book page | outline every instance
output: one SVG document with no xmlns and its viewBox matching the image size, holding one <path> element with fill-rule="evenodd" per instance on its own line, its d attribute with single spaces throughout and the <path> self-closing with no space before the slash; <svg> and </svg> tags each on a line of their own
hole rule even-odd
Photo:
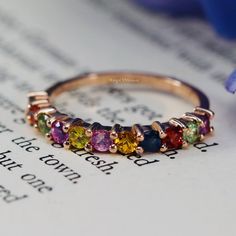
<svg viewBox="0 0 236 236">
<path fill-rule="evenodd" d="M 174 19 L 161 14 L 151 14 L 130 1 L 100 0 L 62 0 L 58 1 L 0 0 L 0 185 L 0 235 L 10 236 L 73 235 L 132 235 L 193 236 L 197 235 L 232 236 L 236 234 L 235 223 L 236 211 L 235 200 L 236 196 L 235 121 L 235 97 L 227 93 L 224 88 L 224 80 L 236 65 L 236 44 L 219 39 L 207 24 L 199 19 Z M 191 84 L 206 93 L 216 116 L 212 123 L 215 128 L 215 133 L 203 141 L 184 150 L 162 154 L 158 153 L 148 154 L 142 156 L 89 153 L 83 150 L 69 151 L 54 143 L 49 142 L 26 123 L 24 115 L 27 104 L 27 93 L 33 91 L 43 91 L 57 82 L 85 72 L 99 72 L 101 71 L 135 71 L 162 74 L 176 77 Z M 64 94 L 56 99 L 56 106 L 62 111 L 75 117 L 80 117 L 90 122 L 100 122 L 107 125 L 131 125 L 135 123 L 150 124 L 154 120 L 166 121 L 172 117 L 178 117 L 185 112 L 193 110 L 193 106 L 188 101 L 166 94 L 159 93 L 147 87 L 142 87 L 138 83 L 130 86 L 125 83 L 107 86 L 87 86 Z"/>
</svg>

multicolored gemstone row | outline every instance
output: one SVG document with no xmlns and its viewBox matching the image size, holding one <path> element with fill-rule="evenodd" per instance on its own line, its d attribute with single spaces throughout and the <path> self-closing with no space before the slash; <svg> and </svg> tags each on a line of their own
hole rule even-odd
<svg viewBox="0 0 236 236">
<path fill-rule="evenodd" d="M 212 111 L 198 107 L 191 113 L 187 113 L 182 117 L 178 119 L 174 118 L 167 122 L 163 123 L 156 121 L 150 126 L 135 125 L 129 128 L 127 126 L 126 128 L 116 125 L 108 131 L 108 128 L 96 123 L 89 125 L 80 119 L 73 119 L 64 114 L 62 114 L 50 105 L 47 99 L 44 96 L 39 99 L 31 99 L 26 113 L 28 122 L 31 126 L 35 126 L 41 133 L 49 139 L 58 144 L 64 145 L 64 147 L 69 148 L 84 149 L 88 151 L 109 152 L 114 153 L 118 152 L 124 154 L 136 153 L 141 154 L 144 152 L 164 152 L 170 150 L 184 148 L 189 144 L 193 144 L 200 141 L 207 135 L 212 132 L 213 129 L 210 125 L 210 119 L 212 119 L 214 115 Z"/>
</svg>

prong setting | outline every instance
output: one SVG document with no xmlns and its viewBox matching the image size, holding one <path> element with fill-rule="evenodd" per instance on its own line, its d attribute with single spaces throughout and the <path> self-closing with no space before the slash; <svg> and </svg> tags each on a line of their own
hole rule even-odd
<svg viewBox="0 0 236 236">
<path fill-rule="evenodd" d="M 166 134 L 163 128 L 162 127 L 161 123 L 158 121 L 154 121 L 151 126 L 153 130 L 154 130 L 160 133 L 159 134 L 159 135 L 161 139 L 164 139 L 166 136 Z"/>
<path fill-rule="evenodd" d="M 204 135 L 202 134 L 200 134 L 200 141 L 203 141 L 204 139 Z"/>
<path fill-rule="evenodd" d="M 69 141 L 65 141 L 63 144 L 63 145 L 65 149 L 69 149 L 70 147 L 70 142 Z"/>
<path fill-rule="evenodd" d="M 186 126 L 180 119 L 176 118 L 171 118 L 169 121 L 170 124 L 176 127 L 178 127 L 178 126 L 183 129 L 187 128 L 186 127 Z"/>
<path fill-rule="evenodd" d="M 181 117 L 185 120 L 190 121 L 195 121 L 202 125 L 203 125 L 203 121 L 198 117 L 192 113 L 186 113 Z"/>
<path fill-rule="evenodd" d="M 114 140 L 118 138 L 118 133 L 115 131 L 111 131 L 110 136 L 111 139 Z"/>
<path fill-rule="evenodd" d="M 71 123 L 67 122 L 65 122 L 63 126 L 63 128 L 62 128 L 64 133 L 68 133 L 69 129 L 70 129 Z"/>
<path fill-rule="evenodd" d="M 51 128 L 51 126 L 53 122 L 53 121 L 57 120 L 54 118 L 50 118 L 52 119 L 48 119 L 47 122 L 46 122 L 48 127 Z"/>
<path fill-rule="evenodd" d="M 136 136 L 136 140 L 139 142 L 142 142 L 144 139 L 144 133 L 141 125 L 137 124 L 136 124 L 132 126 L 132 131 L 135 136 Z"/>
<path fill-rule="evenodd" d="M 120 124 L 115 124 L 112 128 L 110 133 L 110 137 L 113 141 L 114 140 L 118 138 L 118 132 L 121 132 L 123 129 Z"/>
<path fill-rule="evenodd" d="M 197 107 L 194 109 L 194 113 L 201 115 L 206 115 L 211 119 L 213 119 L 215 115 L 215 113 L 211 110 L 200 107 Z"/>
<path fill-rule="evenodd" d="M 46 133 L 45 136 L 48 141 L 52 141 L 52 137 L 50 133 Z"/>
<path fill-rule="evenodd" d="M 113 145 L 110 145 L 109 150 L 111 153 L 117 153 L 117 149 L 118 150 L 116 145 L 115 144 L 111 144 Z"/>
<path fill-rule="evenodd" d="M 183 141 L 182 148 L 186 149 L 189 145 L 184 139 Z"/>
<path fill-rule="evenodd" d="M 214 133 L 215 130 L 213 126 L 210 127 L 210 132 L 211 134 Z"/>
<path fill-rule="evenodd" d="M 92 137 L 93 132 L 92 131 L 91 129 L 86 129 L 85 133 L 87 137 Z"/>
<path fill-rule="evenodd" d="M 86 143 L 84 149 L 86 150 L 84 151 L 90 152 L 94 149 L 93 148 L 91 144 L 90 143 Z"/>
<path fill-rule="evenodd" d="M 138 146 L 135 151 L 137 154 L 141 156 L 142 154 L 143 156 L 144 150 L 142 147 Z"/>
<path fill-rule="evenodd" d="M 164 144 L 163 144 L 160 149 L 160 153 L 161 151 L 162 153 L 167 151 L 168 149 L 168 147 Z"/>
</svg>

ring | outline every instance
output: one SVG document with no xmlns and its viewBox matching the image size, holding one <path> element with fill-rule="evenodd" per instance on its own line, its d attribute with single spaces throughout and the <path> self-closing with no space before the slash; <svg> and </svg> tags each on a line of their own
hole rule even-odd
<svg viewBox="0 0 236 236">
<path fill-rule="evenodd" d="M 209 109 L 209 101 L 206 95 L 198 89 L 184 82 L 174 78 L 160 75 L 135 73 L 116 72 L 112 73 L 92 73 L 83 74 L 71 79 L 56 84 L 45 91 L 39 92 L 33 92 L 28 94 L 28 106 L 26 112 L 26 116 L 29 124 L 39 130 L 47 139 L 64 146 L 67 149 L 83 149 L 87 151 L 93 151 L 113 153 L 130 154 L 134 153 L 141 155 L 145 152 L 149 153 L 158 152 L 164 152 L 177 149 L 186 148 L 189 144 L 193 144 L 202 140 L 215 129 L 210 125 L 210 121 L 214 116 L 214 112 Z M 53 106 L 53 102 L 57 96 L 66 91 L 73 90 L 86 85 L 95 85 L 93 84 L 106 85 L 121 82 L 131 83 L 136 80 L 141 84 L 147 85 L 158 90 L 179 96 L 191 102 L 195 107 L 192 112 L 186 112 L 181 118 L 172 118 L 165 122 L 153 121 L 152 125 L 147 125 L 135 124 L 131 126 L 123 126 L 116 124 L 113 126 L 104 126 L 97 122 L 91 124 L 85 121 L 81 118 L 74 118 L 62 113 Z"/>
</svg>

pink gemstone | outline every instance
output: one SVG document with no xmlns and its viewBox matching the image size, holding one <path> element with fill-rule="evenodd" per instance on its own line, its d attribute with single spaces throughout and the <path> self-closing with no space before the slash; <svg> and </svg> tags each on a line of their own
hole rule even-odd
<svg viewBox="0 0 236 236">
<path fill-rule="evenodd" d="M 91 139 L 91 143 L 94 149 L 101 152 L 105 152 L 109 150 L 110 145 L 112 145 L 112 140 L 110 138 L 110 132 L 105 130 L 96 130 L 98 131 L 94 131 Z"/>
<path fill-rule="evenodd" d="M 68 133 L 65 133 L 63 130 L 63 123 L 59 121 L 55 121 L 52 123 L 51 130 L 51 134 L 54 141 L 59 144 L 63 144 L 64 142 L 68 140 Z"/>
</svg>

